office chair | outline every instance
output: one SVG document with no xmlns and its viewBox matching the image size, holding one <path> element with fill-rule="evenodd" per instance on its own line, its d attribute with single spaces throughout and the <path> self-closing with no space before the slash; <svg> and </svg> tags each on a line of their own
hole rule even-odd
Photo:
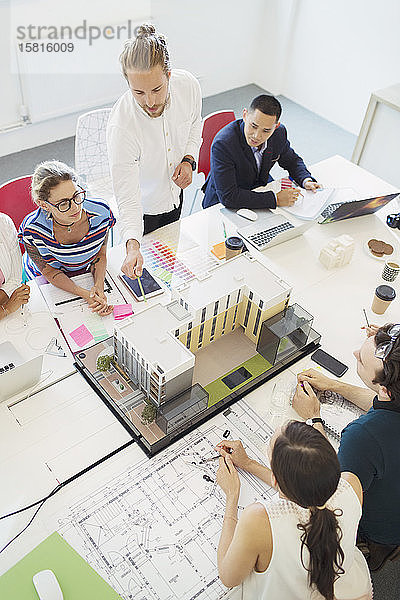
<svg viewBox="0 0 400 600">
<path fill-rule="evenodd" d="M 77 123 L 75 142 L 75 169 L 79 175 L 87 185 L 90 192 L 93 197 L 106 200 L 110 206 L 115 216 L 118 217 L 118 209 L 113 191 L 112 182 L 109 166 L 106 138 L 106 132 L 108 120 L 111 112 L 111 108 L 105 108 L 88 112 L 80 116 Z M 113 245 L 114 239 L 113 230 L 111 230 L 111 245 Z"/>
<path fill-rule="evenodd" d="M 24 176 L 9 181 L 0 186 L 0 211 L 8 215 L 12 220 L 17 230 L 25 216 L 37 208 L 33 202 L 31 196 L 31 176 Z M 21 250 L 23 253 L 25 251 L 24 246 L 20 244 Z"/>
<path fill-rule="evenodd" d="M 210 170 L 210 156 L 211 146 L 215 136 L 224 126 L 235 120 L 235 115 L 233 111 L 229 110 L 224 110 L 211 113 L 203 118 L 202 137 L 202 142 L 199 153 L 197 172 L 199 173 L 203 173 L 206 180 Z M 197 195 L 201 188 L 200 186 L 196 190 L 189 214 L 191 214 L 193 210 L 197 197 Z"/>
</svg>

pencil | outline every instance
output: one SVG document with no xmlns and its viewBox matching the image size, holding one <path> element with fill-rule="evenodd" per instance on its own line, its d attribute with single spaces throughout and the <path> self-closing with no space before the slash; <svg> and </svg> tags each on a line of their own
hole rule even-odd
<svg viewBox="0 0 400 600">
<path fill-rule="evenodd" d="M 368 327 L 371 325 L 369 324 L 365 308 L 363 308 L 363 310 L 366 322 Z"/>
<path fill-rule="evenodd" d="M 216 455 L 206 459 L 203 459 L 199 462 L 203 463 L 207 463 L 214 460 L 219 459 L 221 455 L 219 454 Z"/>
<path fill-rule="evenodd" d="M 223 220 L 223 227 L 225 240 L 227 238 L 227 234 L 225 224 Z"/>
<path fill-rule="evenodd" d="M 143 287 L 141 282 L 141 278 L 139 277 L 137 277 L 139 286 L 142 294 L 143 296 L 144 301 L 147 302 L 146 295 L 145 295 Z"/>
<path fill-rule="evenodd" d="M 217 454 L 213 456 L 208 458 L 203 459 L 199 462 L 203 463 L 207 463 L 214 460 L 219 459 L 221 456 L 221 454 Z M 231 454 L 232 452 L 231 448 L 227 449 L 228 454 Z"/>
</svg>

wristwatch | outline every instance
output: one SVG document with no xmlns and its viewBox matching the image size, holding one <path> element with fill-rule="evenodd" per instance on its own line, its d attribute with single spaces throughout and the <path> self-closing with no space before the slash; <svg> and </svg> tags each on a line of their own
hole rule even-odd
<svg viewBox="0 0 400 600">
<path fill-rule="evenodd" d="M 181 162 L 186 162 L 190 164 L 192 168 L 192 171 L 195 171 L 197 166 L 196 161 L 193 159 L 187 158 L 189 157 L 184 157 Z"/>
<path fill-rule="evenodd" d="M 325 423 L 325 422 L 322 418 L 318 417 L 314 417 L 316 418 L 310 418 L 305 421 L 306 424 L 312 426 L 317 423 L 321 423 L 324 427 Z"/>
</svg>

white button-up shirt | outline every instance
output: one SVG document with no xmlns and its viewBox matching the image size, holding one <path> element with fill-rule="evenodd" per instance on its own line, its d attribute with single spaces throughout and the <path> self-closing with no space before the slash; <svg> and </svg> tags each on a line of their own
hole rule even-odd
<svg viewBox="0 0 400 600">
<path fill-rule="evenodd" d="M 201 93 L 198 81 L 188 72 L 181 70 L 172 70 L 169 85 L 169 101 L 161 116 L 154 118 L 149 116 L 137 103 L 129 89 L 117 102 L 111 113 L 107 130 L 107 140 L 110 166 L 114 191 L 120 214 L 119 223 L 124 243 L 129 239 L 141 240 L 143 232 L 143 213 L 153 215 L 169 212 L 179 205 L 180 188 L 173 182 L 172 176 L 177 166 L 185 155 L 190 155 L 197 159 L 201 138 L 202 123 L 201 114 Z"/>
<path fill-rule="evenodd" d="M 17 237 L 17 233 L 13 222 L 9 216 L 0 212 L 0 268 L 3 274 L 5 281 L 0 287 L 9 297 L 15 289 L 21 285 L 22 281 L 22 259 L 19 245 Z"/>
</svg>

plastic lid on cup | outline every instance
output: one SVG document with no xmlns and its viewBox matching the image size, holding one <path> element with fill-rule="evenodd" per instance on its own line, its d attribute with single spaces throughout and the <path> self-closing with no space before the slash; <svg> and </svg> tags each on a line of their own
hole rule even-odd
<svg viewBox="0 0 400 600">
<path fill-rule="evenodd" d="M 226 247 L 231 250 L 239 250 L 243 248 L 244 244 L 243 240 L 239 237 L 235 236 L 231 236 L 226 239 L 225 242 Z"/>
<path fill-rule="evenodd" d="M 378 298 L 384 301 L 392 301 L 396 297 L 396 293 L 394 289 L 390 286 L 386 285 L 381 285 L 376 288 L 375 293 Z"/>
</svg>

